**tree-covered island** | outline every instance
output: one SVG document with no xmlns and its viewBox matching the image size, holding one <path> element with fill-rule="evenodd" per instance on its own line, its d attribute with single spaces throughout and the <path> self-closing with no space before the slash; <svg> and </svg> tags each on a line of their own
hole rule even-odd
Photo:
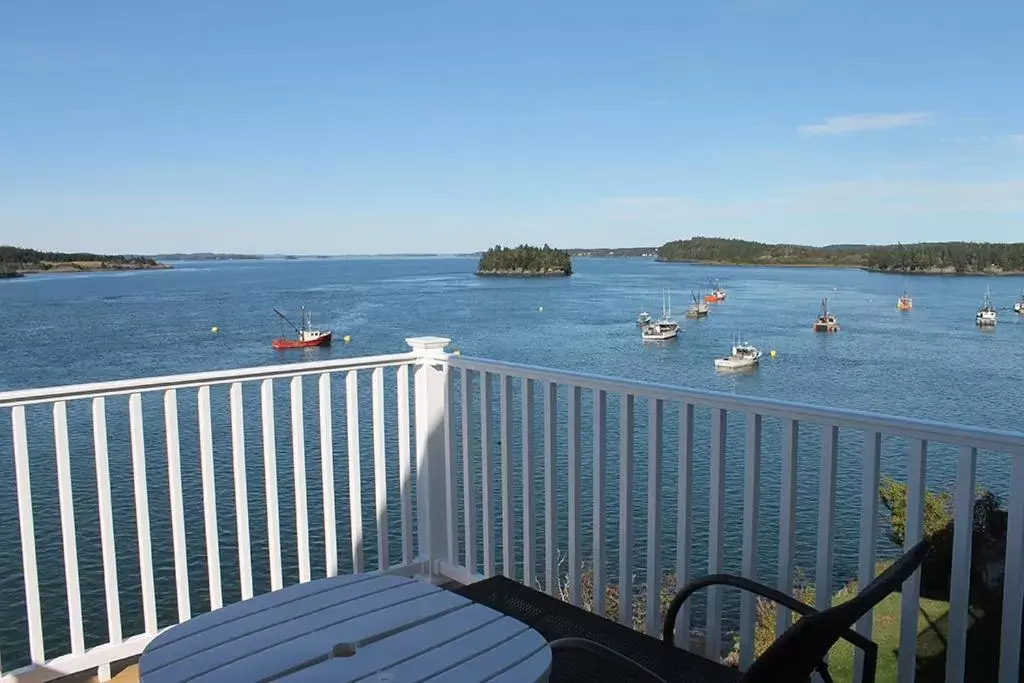
<svg viewBox="0 0 1024 683">
<path fill-rule="evenodd" d="M 10 246 L 0 245 L 0 278 L 19 277 L 27 273 L 60 272 L 84 272 L 122 270 L 162 269 L 170 267 L 149 257 L 125 255 L 106 255 L 87 253 L 74 253 L 48 252 Z"/>
<path fill-rule="evenodd" d="M 481 256 L 476 273 L 480 276 L 572 276 L 572 264 L 570 254 L 566 251 L 553 248 L 546 244 L 542 247 L 522 245 L 510 249 L 499 245 L 490 249 Z"/>
<path fill-rule="evenodd" d="M 692 262 L 731 265 L 758 265 L 862 268 L 870 271 L 909 274 L 1024 274 L 1024 243 L 988 243 L 954 242 L 883 245 L 833 245 L 821 247 L 781 244 L 768 244 L 736 239 L 695 237 L 690 239 L 667 242 L 658 249 L 658 260 L 669 262 Z"/>
</svg>

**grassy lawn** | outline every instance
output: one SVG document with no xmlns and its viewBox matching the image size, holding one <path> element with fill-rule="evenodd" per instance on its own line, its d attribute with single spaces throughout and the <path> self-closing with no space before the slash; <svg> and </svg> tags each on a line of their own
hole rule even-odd
<svg viewBox="0 0 1024 683">
<path fill-rule="evenodd" d="M 876 677 L 877 683 L 897 682 L 897 663 L 900 623 L 900 594 L 892 594 L 883 600 L 875 609 L 872 638 L 878 645 L 878 663 Z M 934 631 L 934 624 L 945 624 L 949 603 L 921 598 L 918 619 L 918 658 L 929 660 L 938 656 L 942 665 L 939 669 L 943 674 L 945 658 L 944 637 L 926 637 Z M 829 660 L 829 669 L 835 681 L 853 681 L 853 646 L 843 641 L 832 649 Z M 937 679 L 922 679 L 919 675 L 918 680 L 942 680 L 942 675 Z"/>
<path fill-rule="evenodd" d="M 916 628 L 916 680 L 920 683 L 941 682 L 945 680 L 948 604 L 946 600 L 921 597 Z M 987 614 L 979 608 L 972 607 L 969 615 L 966 661 L 967 681 L 995 681 L 998 674 L 998 654 L 1000 638 L 999 616 L 995 613 Z M 901 594 L 896 593 L 889 596 L 876 606 L 871 639 L 878 645 L 876 683 L 896 683 L 899 643 Z M 853 666 L 855 647 L 841 640 L 829 653 L 829 670 L 836 683 L 853 681 Z M 759 622 L 755 632 L 755 652 L 761 652 L 774 640 L 775 622 L 775 608 L 762 608 L 758 612 Z M 854 582 L 839 590 L 833 597 L 833 604 L 844 602 L 854 596 L 858 590 Z M 814 604 L 814 586 L 804 586 L 795 592 L 797 598 L 809 604 Z M 885 566 L 880 564 L 876 571 L 881 571 Z"/>
</svg>

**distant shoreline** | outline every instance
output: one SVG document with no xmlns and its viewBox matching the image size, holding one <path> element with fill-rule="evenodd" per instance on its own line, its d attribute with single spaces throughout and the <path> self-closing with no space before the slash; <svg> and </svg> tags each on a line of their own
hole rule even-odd
<svg viewBox="0 0 1024 683">
<path fill-rule="evenodd" d="M 971 271 L 959 272 L 949 269 L 907 270 L 882 269 L 846 264 L 804 263 L 763 263 L 695 260 L 674 260 L 658 258 L 654 260 L 659 263 L 670 263 L 696 265 L 750 267 L 791 268 L 823 268 L 857 270 L 874 273 L 896 275 L 915 276 L 1020 276 L 1024 275 L 1024 271 L 1015 270 L 1009 271 Z"/>
<path fill-rule="evenodd" d="M 801 263 L 764 263 L 742 262 L 719 261 L 705 260 L 681 260 L 656 258 L 655 261 L 659 263 L 668 263 L 698 265 L 727 266 L 750 267 L 775 267 L 804 268 L 826 268 L 849 269 L 866 269 L 862 266 L 843 264 Z"/>
<path fill-rule="evenodd" d="M 151 270 L 161 270 L 172 269 L 170 265 L 163 263 L 152 264 L 138 263 L 80 262 L 57 263 L 49 267 L 43 267 L 42 265 L 25 268 L 13 268 L 14 275 L 9 275 L 5 277 L 20 277 L 33 274 L 58 274 L 126 271 Z"/>
</svg>

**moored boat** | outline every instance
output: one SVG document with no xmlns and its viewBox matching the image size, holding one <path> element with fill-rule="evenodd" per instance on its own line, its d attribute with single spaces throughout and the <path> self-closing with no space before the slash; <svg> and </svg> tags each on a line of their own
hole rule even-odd
<svg viewBox="0 0 1024 683">
<path fill-rule="evenodd" d="M 1022 290 L 1019 299 L 1014 304 L 1013 308 L 1014 312 L 1024 315 L 1024 290 Z"/>
<path fill-rule="evenodd" d="M 979 327 L 994 327 L 997 323 L 997 312 L 991 301 L 989 288 L 986 288 L 986 293 L 982 304 L 979 308 L 976 314 L 976 325 Z"/>
<path fill-rule="evenodd" d="M 704 296 L 704 301 L 708 303 L 717 303 L 725 301 L 727 295 L 726 292 L 720 283 L 716 281 L 712 286 L 710 293 Z"/>
<path fill-rule="evenodd" d="M 913 304 L 913 300 L 908 294 L 906 288 L 904 288 L 904 292 L 898 299 L 897 305 L 897 309 L 901 311 L 907 311 L 912 309 Z"/>
<path fill-rule="evenodd" d="M 642 311 L 638 316 L 636 321 L 637 325 L 642 327 L 649 324 L 653 322 L 653 318 L 647 311 Z"/>
<path fill-rule="evenodd" d="M 644 326 L 642 329 L 642 340 L 647 341 L 662 341 L 677 338 L 679 329 L 678 323 L 672 321 L 668 321 L 660 320 Z"/>
<path fill-rule="evenodd" d="M 732 347 L 730 355 L 722 358 L 715 358 L 714 363 L 716 369 L 729 370 L 749 369 L 757 366 L 762 355 L 761 351 L 752 345 L 748 344 L 737 343 Z"/>
<path fill-rule="evenodd" d="M 828 311 L 827 298 L 823 297 L 822 300 L 819 315 L 812 327 L 813 331 L 818 332 L 838 332 L 840 328 L 837 319 L 834 314 Z"/>
<path fill-rule="evenodd" d="M 671 296 L 669 292 L 663 290 L 663 307 L 661 316 L 657 321 L 651 322 L 641 327 L 641 332 L 642 340 L 647 341 L 661 341 L 676 338 L 679 331 L 679 325 L 671 316 Z"/>
<path fill-rule="evenodd" d="M 698 294 L 692 294 L 693 303 L 687 308 L 686 316 L 690 318 L 700 318 L 708 315 L 710 311 L 710 306 L 707 302 L 707 296 L 702 302 Z"/>
<path fill-rule="evenodd" d="M 333 334 L 331 330 L 320 330 L 312 328 L 311 315 L 302 307 L 300 313 L 302 328 L 298 327 L 278 310 L 274 309 L 275 313 L 295 330 L 298 335 L 297 339 L 290 339 L 283 337 L 272 339 L 272 347 L 279 350 L 323 346 L 331 344 Z"/>
</svg>

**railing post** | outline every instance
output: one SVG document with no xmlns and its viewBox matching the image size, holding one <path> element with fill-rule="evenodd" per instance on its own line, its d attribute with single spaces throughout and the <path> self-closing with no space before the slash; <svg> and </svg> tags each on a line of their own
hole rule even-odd
<svg viewBox="0 0 1024 683">
<path fill-rule="evenodd" d="M 445 349 L 452 340 L 442 337 L 416 337 L 405 339 L 418 358 L 415 370 L 414 389 L 414 422 L 416 453 L 417 549 L 420 558 L 428 561 L 428 580 L 434 583 L 444 583 L 447 579 L 439 573 L 440 562 L 449 559 L 449 543 L 457 539 L 447 539 L 446 524 L 447 478 L 445 468 L 446 445 L 445 416 L 448 405 L 446 374 L 447 370 Z"/>
</svg>

